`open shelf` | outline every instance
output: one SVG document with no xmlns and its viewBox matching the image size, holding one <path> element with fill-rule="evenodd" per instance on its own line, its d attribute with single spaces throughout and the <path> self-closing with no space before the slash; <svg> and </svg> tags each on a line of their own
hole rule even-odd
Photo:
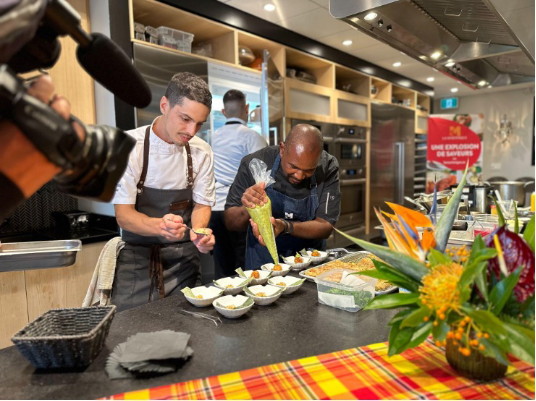
<svg viewBox="0 0 536 401">
<path fill-rule="evenodd" d="M 392 83 L 379 79 L 375 78 L 371 78 L 370 95 L 371 99 L 378 100 L 383 102 L 390 103 L 392 96 Z"/>
<path fill-rule="evenodd" d="M 391 103 L 396 104 L 410 108 L 415 108 L 416 98 L 416 92 L 409 89 L 400 87 L 393 84 L 392 89 L 392 96 Z"/>
<path fill-rule="evenodd" d="M 334 69 L 334 64 L 332 63 L 317 57 L 309 55 L 303 52 L 288 48 L 286 48 L 286 74 L 287 78 L 291 78 L 333 89 L 335 86 Z M 311 76 L 310 80 L 306 79 Z"/>
<path fill-rule="evenodd" d="M 369 97 L 370 91 L 370 77 L 359 73 L 351 69 L 341 66 L 336 65 L 335 69 L 336 85 L 336 89 L 346 92 L 363 96 Z"/>
</svg>

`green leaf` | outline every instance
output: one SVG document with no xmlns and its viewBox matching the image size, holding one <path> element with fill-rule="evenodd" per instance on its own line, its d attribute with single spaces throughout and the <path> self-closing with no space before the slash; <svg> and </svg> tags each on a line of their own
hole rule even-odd
<svg viewBox="0 0 536 401">
<path fill-rule="evenodd" d="M 394 275 L 387 273 L 381 272 L 377 270 L 368 270 L 364 271 L 352 273 L 349 274 L 356 275 L 362 275 L 375 278 L 389 281 L 392 284 L 400 287 L 407 288 L 406 285 L 409 284 L 409 281 L 403 280 L 399 280 L 400 276 Z"/>
<path fill-rule="evenodd" d="M 450 326 L 446 321 L 442 320 L 441 320 L 437 326 L 433 326 L 432 330 L 432 334 L 434 338 L 441 341 L 445 339 L 447 334 L 450 330 Z"/>
<path fill-rule="evenodd" d="M 519 234 L 519 222 L 518 215 L 517 202 L 514 202 L 514 232 L 517 234 Z"/>
<path fill-rule="evenodd" d="M 535 216 L 533 215 L 530 220 L 526 225 L 524 230 L 523 237 L 534 253 L 535 249 Z"/>
<path fill-rule="evenodd" d="M 393 325 L 389 334 L 389 346 L 388 355 L 391 356 L 399 353 L 403 351 L 412 338 L 413 332 L 413 328 L 408 328 L 400 329 L 398 325 Z"/>
<path fill-rule="evenodd" d="M 468 308 L 462 307 L 465 313 L 471 317 L 480 328 L 489 333 L 495 344 L 507 352 L 512 354 L 518 358 L 530 363 L 534 364 L 535 345 L 534 342 L 534 330 L 530 330 L 518 325 L 503 322 L 499 318 L 489 311 L 479 310 L 475 310 Z"/>
<path fill-rule="evenodd" d="M 428 260 L 431 264 L 433 266 L 443 264 L 448 264 L 452 263 L 452 259 L 444 253 L 440 252 L 435 249 L 431 249 L 429 254 L 428 256 Z"/>
<path fill-rule="evenodd" d="M 516 270 L 506 277 L 497 283 L 493 288 L 490 294 L 489 300 L 492 306 L 492 312 L 496 315 L 500 314 L 504 306 L 512 294 L 513 290 L 519 279 L 523 266 L 519 266 Z"/>
<path fill-rule="evenodd" d="M 496 208 L 498 216 L 498 220 L 499 226 L 503 226 L 506 224 L 504 216 L 502 212 L 502 209 L 496 198 L 493 198 Z"/>
<path fill-rule="evenodd" d="M 508 352 L 502 348 L 486 339 L 482 338 L 478 341 L 486 348 L 482 351 L 479 351 L 485 356 L 493 358 L 499 362 L 505 365 L 509 365 L 510 363 L 506 354 Z"/>
<path fill-rule="evenodd" d="M 410 341 L 405 347 L 403 350 L 415 347 L 423 342 L 429 336 L 432 331 L 433 326 L 431 322 L 427 322 L 423 324 L 416 330 L 415 330 Z"/>
<path fill-rule="evenodd" d="M 350 274 L 363 275 L 380 279 L 386 280 L 397 286 L 405 288 L 412 291 L 418 291 L 419 283 L 415 280 L 400 272 L 386 264 L 382 262 L 377 260 L 372 260 L 377 268 L 374 270 L 370 270 L 353 273 Z"/>
<path fill-rule="evenodd" d="M 335 228 L 335 230 L 345 237 L 349 239 L 364 249 L 376 255 L 394 268 L 416 280 L 419 282 L 422 276 L 428 273 L 428 270 L 424 264 L 406 255 L 402 254 L 387 247 L 371 243 L 351 236 Z"/>
<path fill-rule="evenodd" d="M 378 296 L 373 299 L 364 309 L 386 309 L 393 308 L 401 306 L 414 304 L 419 301 L 419 293 L 397 293 L 395 294 L 387 294 Z"/>
<path fill-rule="evenodd" d="M 458 207 L 466 181 L 468 169 L 467 166 L 458 186 L 445 208 L 435 228 L 434 233 L 436 244 L 436 249 L 441 252 L 445 251 L 453 224 L 457 216 Z"/>
<path fill-rule="evenodd" d="M 396 324 L 398 324 L 399 325 L 402 320 L 414 310 L 417 308 L 407 308 L 409 309 L 404 309 L 399 312 L 389 321 L 388 325 L 392 326 Z"/>
<path fill-rule="evenodd" d="M 421 307 L 415 310 L 411 313 L 401 322 L 400 326 L 401 328 L 408 327 L 415 327 L 420 325 L 424 322 L 423 317 L 430 316 L 432 312 L 429 308 L 425 306 L 421 306 Z"/>
</svg>

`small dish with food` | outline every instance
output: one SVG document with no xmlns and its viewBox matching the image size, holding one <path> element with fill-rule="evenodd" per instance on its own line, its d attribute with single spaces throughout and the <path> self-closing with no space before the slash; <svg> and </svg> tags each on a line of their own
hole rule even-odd
<svg viewBox="0 0 536 401">
<path fill-rule="evenodd" d="M 249 284 L 252 285 L 266 284 L 267 280 L 271 276 L 272 272 L 267 270 L 248 270 L 244 271 L 240 268 L 234 270 L 240 275 L 238 276 L 251 279 Z"/>
<path fill-rule="evenodd" d="M 316 250 L 309 250 L 305 252 L 311 259 L 311 263 L 318 263 L 322 262 L 328 258 L 328 253 L 324 251 Z"/>
<path fill-rule="evenodd" d="M 224 316 L 231 319 L 240 317 L 247 313 L 254 305 L 254 301 L 252 298 L 241 295 L 227 295 L 216 299 L 212 302 L 213 305 L 218 312 Z"/>
<path fill-rule="evenodd" d="M 253 285 L 255 286 L 248 287 L 244 289 L 245 294 L 254 300 L 255 303 L 259 305 L 268 305 L 276 301 L 283 293 L 283 289 L 279 287 L 271 285 Z"/>
<path fill-rule="evenodd" d="M 284 276 L 289 272 L 291 267 L 287 264 L 283 263 L 277 264 L 269 263 L 267 263 L 263 265 L 262 264 L 261 269 L 266 271 L 270 271 L 272 277 L 277 276 Z"/>
<path fill-rule="evenodd" d="M 312 260 L 310 256 L 303 256 L 299 254 L 294 255 L 296 256 L 292 256 L 284 257 L 283 259 L 286 264 L 290 265 L 291 269 L 294 270 L 300 270 L 304 269 L 309 266 Z"/>
<path fill-rule="evenodd" d="M 187 287 L 181 290 L 184 294 L 186 299 L 192 304 L 197 307 L 205 307 L 211 305 L 213 301 L 222 295 L 224 291 L 222 289 L 211 286 L 199 286 L 191 289 Z"/>
<path fill-rule="evenodd" d="M 219 288 L 223 290 L 225 295 L 232 295 L 240 293 L 243 289 L 245 287 L 252 281 L 248 278 L 242 277 L 225 277 L 214 281 L 214 284 Z"/>
<path fill-rule="evenodd" d="M 285 277 L 272 277 L 268 279 L 268 284 L 278 287 L 283 289 L 283 294 L 287 295 L 292 293 L 298 290 L 302 286 L 305 279 L 302 279 L 290 276 Z"/>
</svg>

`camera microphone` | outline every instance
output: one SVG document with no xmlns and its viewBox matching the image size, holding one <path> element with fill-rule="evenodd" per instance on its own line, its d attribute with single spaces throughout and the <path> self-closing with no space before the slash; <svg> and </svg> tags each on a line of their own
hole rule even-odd
<svg viewBox="0 0 536 401">
<path fill-rule="evenodd" d="M 147 84 L 143 78 L 133 66 L 130 60 L 122 50 L 113 42 L 107 37 L 98 33 L 91 33 L 91 42 L 86 46 L 79 45 L 77 49 L 77 59 L 84 69 L 94 78 L 106 88 L 128 104 L 139 108 L 143 108 L 149 105 L 151 101 L 151 93 Z"/>
</svg>

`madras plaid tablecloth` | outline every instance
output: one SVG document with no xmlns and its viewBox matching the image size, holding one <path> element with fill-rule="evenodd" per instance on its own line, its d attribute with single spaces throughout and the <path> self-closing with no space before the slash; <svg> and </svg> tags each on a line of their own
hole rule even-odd
<svg viewBox="0 0 536 401">
<path fill-rule="evenodd" d="M 392 357 L 387 356 L 387 342 L 255 368 L 186 382 L 118 394 L 108 399 L 534 399 L 534 367 L 518 360 L 509 368 L 504 379 L 488 383 L 478 382 L 458 376 L 446 362 L 443 349 L 436 346 L 429 340 L 419 346 Z"/>
</svg>

